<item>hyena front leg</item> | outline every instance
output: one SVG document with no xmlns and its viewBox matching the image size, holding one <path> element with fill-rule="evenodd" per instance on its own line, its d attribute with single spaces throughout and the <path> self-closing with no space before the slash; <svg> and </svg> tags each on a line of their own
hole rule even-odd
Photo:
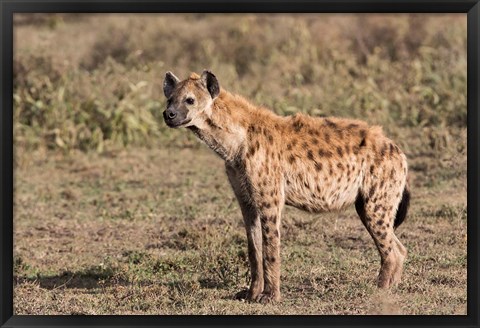
<svg viewBox="0 0 480 328">
<path fill-rule="evenodd" d="M 259 213 L 258 215 L 256 208 L 252 203 L 252 198 L 239 179 L 236 171 L 234 168 L 227 166 L 226 171 L 231 185 L 240 206 L 246 229 L 248 244 L 248 255 L 250 264 L 251 276 L 251 284 L 246 297 L 248 301 L 256 300 L 262 292 L 264 288 L 263 266 L 262 247 L 262 232 Z"/>
<path fill-rule="evenodd" d="M 259 192 L 260 196 L 256 202 L 260 217 L 262 232 L 263 266 L 264 278 L 265 285 L 263 293 L 258 296 L 257 301 L 261 303 L 267 303 L 279 301 L 281 299 L 280 288 L 280 265 L 281 261 L 280 254 L 280 226 L 281 214 L 283 206 L 283 192 L 280 183 L 271 183 L 276 179 L 271 179 L 267 186 L 264 182 L 264 187 Z"/>
</svg>

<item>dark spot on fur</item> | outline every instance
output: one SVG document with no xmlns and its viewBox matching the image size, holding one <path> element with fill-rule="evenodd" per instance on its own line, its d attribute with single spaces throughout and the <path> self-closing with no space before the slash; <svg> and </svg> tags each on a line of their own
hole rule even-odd
<svg viewBox="0 0 480 328">
<path fill-rule="evenodd" d="M 342 163 L 337 163 L 337 168 L 341 170 L 343 170 L 343 166 Z"/>
<path fill-rule="evenodd" d="M 212 128 L 216 128 L 216 126 L 210 118 L 207 118 L 206 121 L 207 125 L 211 128 L 214 129 Z"/>
<path fill-rule="evenodd" d="M 292 164 L 295 162 L 295 156 L 294 155 L 290 155 L 288 161 L 289 159 L 289 163 Z"/>
<path fill-rule="evenodd" d="M 269 135 L 268 133 L 267 138 L 270 144 L 274 143 L 273 142 L 273 137 L 270 133 Z"/>
<path fill-rule="evenodd" d="M 373 174 L 374 172 L 374 167 L 375 169 L 374 165 L 371 165 L 370 168 L 370 173 Z"/>
<path fill-rule="evenodd" d="M 308 159 L 313 160 L 314 160 L 314 158 L 312 150 L 308 150 L 307 155 Z"/>
<path fill-rule="evenodd" d="M 378 222 L 377 220 L 377 225 L 381 225 L 380 226 L 384 224 L 384 221 L 383 220 L 379 220 Z"/>
<path fill-rule="evenodd" d="M 387 147 L 386 144 L 383 144 L 382 149 L 381 147 L 380 155 L 383 159 L 384 156 L 385 158 L 386 152 Z"/>
<path fill-rule="evenodd" d="M 295 119 L 295 121 L 293 123 L 293 127 L 295 132 L 300 132 L 304 125 L 302 122 L 297 119 Z"/>
<path fill-rule="evenodd" d="M 337 128 L 335 131 L 338 135 L 341 140 L 343 137 L 343 131 L 341 129 Z"/>
<path fill-rule="evenodd" d="M 328 143 L 330 142 L 330 134 L 329 133 L 325 133 L 324 136 L 325 141 Z"/>
<path fill-rule="evenodd" d="M 333 154 L 329 151 L 323 149 L 319 149 L 318 153 L 319 155 L 319 156 L 328 158 L 332 157 Z"/>
<path fill-rule="evenodd" d="M 318 145 L 319 141 L 318 143 L 318 139 L 314 138 L 311 139 L 311 140 L 314 145 Z"/>
<path fill-rule="evenodd" d="M 370 190 L 369 195 L 370 198 L 373 197 L 374 194 L 376 189 L 376 184 L 372 185 L 372 186 Z"/>
<path fill-rule="evenodd" d="M 342 148 L 338 146 L 337 148 L 337 152 L 340 157 L 344 156 L 343 155 L 343 151 Z"/>
<path fill-rule="evenodd" d="M 393 156 L 394 150 L 394 146 L 391 142 L 390 147 L 390 156 Z"/>
<path fill-rule="evenodd" d="M 252 144 L 249 149 L 249 152 L 247 154 L 248 157 L 251 157 L 255 154 L 256 150 L 253 146 Z"/>
<path fill-rule="evenodd" d="M 380 189 L 383 189 L 385 183 L 386 182 L 382 179 L 380 183 Z"/>
<path fill-rule="evenodd" d="M 326 126 L 333 128 L 337 128 L 337 124 L 328 119 L 325 119 L 324 122 Z"/>
<path fill-rule="evenodd" d="M 322 163 L 316 162 L 315 163 L 315 168 L 317 171 L 321 171 L 322 169 Z"/>
<path fill-rule="evenodd" d="M 361 139 L 362 139 L 362 142 L 366 141 L 364 140 L 366 136 L 366 131 L 364 129 L 360 129 L 362 130 L 359 130 L 359 134 Z M 360 146 L 362 146 L 361 144 Z"/>
<path fill-rule="evenodd" d="M 357 155 L 358 155 L 359 151 L 359 146 L 353 146 L 352 149 L 354 154 Z"/>
<path fill-rule="evenodd" d="M 309 206 L 305 205 L 302 205 L 302 209 L 308 212 L 311 210 Z"/>
<path fill-rule="evenodd" d="M 290 142 L 287 146 L 287 150 L 291 150 L 292 149 L 292 145 Z"/>
<path fill-rule="evenodd" d="M 350 147 L 351 146 L 347 145 L 345 147 L 345 152 L 347 155 L 350 151 Z"/>
</svg>

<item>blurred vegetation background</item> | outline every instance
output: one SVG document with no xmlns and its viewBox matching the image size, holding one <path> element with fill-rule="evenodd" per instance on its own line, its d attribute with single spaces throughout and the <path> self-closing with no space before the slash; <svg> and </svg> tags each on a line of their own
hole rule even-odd
<svg viewBox="0 0 480 328">
<path fill-rule="evenodd" d="M 331 115 L 364 119 L 370 123 L 382 125 L 389 136 L 399 143 L 409 156 L 422 155 L 434 156 L 448 152 L 452 156 L 466 151 L 466 15 L 407 14 L 403 15 L 289 14 L 104 14 L 100 15 L 62 14 L 16 14 L 14 21 L 14 138 L 17 151 L 30 151 L 34 149 L 53 149 L 68 152 L 74 150 L 102 152 L 127 146 L 162 147 L 199 147 L 193 136 L 185 131 L 168 129 L 160 118 L 165 105 L 162 87 L 164 73 L 169 69 L 182 79 L 192 71 L 200 72 L 206 67 L 214 72 L 225 89 L 242 95 L 283 115 L 302 112 L 314 115 Z"/>
</svg>

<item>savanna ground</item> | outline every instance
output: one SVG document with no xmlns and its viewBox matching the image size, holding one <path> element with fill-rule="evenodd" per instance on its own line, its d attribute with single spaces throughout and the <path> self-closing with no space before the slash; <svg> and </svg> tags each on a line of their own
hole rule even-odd
<svg viewBox="0 0 480 328">
<path fill-rule="evenodd" d="M 466 17 L 462 15 L 439 16 L 307 15 L 22 15 L 15 18 L 15 82 L 14 303 L 16 314 L 466 314 L 466 221 Z M 270 305 L 250 304 L 234 299 L 235 294 L 249 285 L 249 274 L 245 234 L 240 211 L 226 178 L 222 161 L 183 130 L 168 130 L 160 117 L 165 105 L 161 86 L 166 69 L 180 76 L 209 67 L 226 89 L 237 92 L 286 116 L 298 111 L 316 115 L 332 115 L 360 118 L 379 125 L 403 148 L 409 158 L 412 199 L 409 216 L 396 232 L 409 251 L 401 284 L 385 293 L 374 287 L 380 259 L 371 239 L 352 207 L 341 213 L 311 214 L 287 207 L 282 218 L 282 303 Z"/>
</svg>

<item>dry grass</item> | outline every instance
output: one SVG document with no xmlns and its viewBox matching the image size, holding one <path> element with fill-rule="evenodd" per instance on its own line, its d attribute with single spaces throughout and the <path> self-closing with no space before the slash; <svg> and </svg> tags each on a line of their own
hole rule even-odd
<svg viewBox="0 0 480 328">
<path fill-rule="evenodd" d="M 466 314 L 466 17 L 450 16 L 258 15 L 171 15 L 41 16 L 16 16 L 15 83 L 14 304 L 15 314 Z M 380 125 L 406 150 L 411 171 L 412 203 L 410 214 L 397 233 L 409 250 L 403 281 L 398 287 L 383 293 L 374 286 L 380 262 L 372 241 L 352 207 L 345 212 L 314 215 L 286 207 L 282 224 L 282 303 L 275 305 L 248 304 L 232 298 L 250 282 L 242 216 L 226 178 L 222 162 L 184 130 L 168 130 L 159 118 L 164 106 L 161 81 L 167 68 L 181 76 L 210 67 L 226 88 L 240 93 L 285 115 L 299 111 L 317 115 L 335 115 L 361 118 Z"/>
<path fill-rule="evenodd" d="M 15 172 L 15 283 L 14 302 L 16 314 L 328 314 L 363 314 L 386 313 L 419 314 L 465 314 L 466 307 L 466 191 L 461 179 L 419 182 L 422 171 L 413 171 L 414 188 L 411 214 L 397 232 L 409 250 L 403 282 L 393 290 L 383 293 L 375 288 L 375 279 L 380 262 L 372 241 L 353 210 L 342 213 L 314 215 L 286 207 L 282 225 L 282 272 L 284 301 L 278 305 L 247 304 L 233 299 L 235 293 L 248 285 L 249 274 L 246 255 L 246 240 L 240 211 L 228 184 L 221 160 L 204 148 L 199 150 L 137 149 L 104 155 L 76 153 L 66 157 L 48 153 L 29 154 Z M 440 170 L 430 159 L 435 175 Z M 443 172 L 456 175 L 453 168 Z"/>
</svg>

